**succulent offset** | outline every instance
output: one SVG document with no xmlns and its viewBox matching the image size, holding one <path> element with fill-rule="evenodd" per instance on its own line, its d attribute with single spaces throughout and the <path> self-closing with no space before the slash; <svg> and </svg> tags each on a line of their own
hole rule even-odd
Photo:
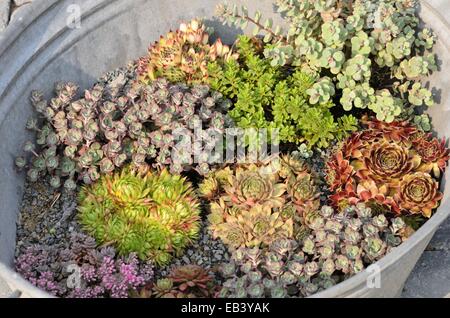
<svg viewBox="0 0 450 318">
<path fill-rule="evenodd" d="M 450 156 L 450 151 L 445 145 L 445 140 L 441 141 L 421 131 L 407 122 L 383 123 L 375 119 L 371 120 L 366 117 L 364 120 L 367 128 L 349 137 L 340 147 L 327 164 L 327 180 L 333 194 L 330 198 L 335 205 L 343 208 L 347 205 L 359 202 L 370 202 L 379 206 L 384 210 L 396 213 L 411 214 L 422 214 L 427 218 L 431 217 L 433 210 L 438 207 L 442 194 L 439 190 L 440 175 L 445 169 Z"/>
<path fill-rule="evenodd" d="M 244 164 L 231 166 L 211 174 L 200 186 L 201 195 L 209 201 L 210 214 L 208 218 L 213 236 L 219 238 L 231 248 L 267 246 L 279 238 L 295 238 L 306 224 L 305 219 L 309 213 L 316 210 L 320 203 L 319 192 L 314 175 L 310 171 L 307 165 L 301 159 L 289 155 L 255 164 Z"/>
<path fill-rule="evenodd" d="M 220 272 L 226 280 L 219 295 L 220 297 L 243 298 L 264 298 L 306 297 L 339 283 L 343 277 L 347 278 L 356 274 L 378 260 L 395 247 L 399 245 L 404 237 L 406 226 L 400 217 L 389 221 L 384 215 L 375 216 L 371 209 L 362 204 L 355 206 L 350 206 L 337 215 L 331 207 L 325 206 L 312 217 L 311 222 L 312 233 L 300 242 L 284 238 L 276 240 L 266 249 L 254 248 L 241 248 L 235 251 L 230 262 L 222 265 Z"/>
<path fill-rule="evenodd" d="M 166 265 L 174 255 L 180 255 L 185 247 L 189 246 L 197 238 L 199 230 L 200 210 L 198 201 L 189 182 L 179 176 L 171 175 L 166 171 L 141 173 L 127 167 L 119 173 L 102 177 L 95 185 L 84 187 L 79 195 L 79 214 L 80 222 L 86 231 L 92 235 L 100 244 L 114 245 L 120 254 L 124 255 L 134 252 L 142 259 L 148 259 L 158 265 Z"/>
<path fill-rule="evenodd" d="M 217 14 L 224 22 L 237 27 L 246 28 L 249 23 L 255 25 L 254 34 L 264 34 L 265 47 L 264 54 L 274 65 L 299 67 L 316 73 L 318 78 L 327 76 L 330 72 L 334 75 L 324 88 L 310 90 L 311 102 L 321 101 L 337 96 L 342 96 L 340 101 L 344 109 L 348 111 L 354 108 L 371 109 L 380 121 L 393 122 L 410 109 L 421 105 L 430 106 L 434 103 L 431 91 L 421 86 L 419 80 L 437 69 L 435 57 L 432 51 L 436 38 L 432 31 L 427 28 L 419 29 L 419 18 L 417 12 L 418 0 L 358 0 L 352 1 L 278 0 L 274 2 L 277 10 L 286 21 L 287 28 L 276 27 L 272 19 L 263 20 L 260 10 L 251 16 L 244 5 L 241 9 L 236 5 L 218 5 Z M 404 105 L 399 98 L 406 98 L 410 104 Z M 319 92 L 323 98 L 318 100 Z"/>
<path fill-rule="evenodd" d="M 141 297 L 166 298 L 206 298 L 215 296 L 215 286 L 213 280 L 214 277 L 209 274 L 204 268 L 196 265 L 186 265 L 184 266 L 175 267 L 171 272 L 168 277 L 159 279 L 155 282 L 150 290 L 143 290 L 141 293 Z"/>
</svg>

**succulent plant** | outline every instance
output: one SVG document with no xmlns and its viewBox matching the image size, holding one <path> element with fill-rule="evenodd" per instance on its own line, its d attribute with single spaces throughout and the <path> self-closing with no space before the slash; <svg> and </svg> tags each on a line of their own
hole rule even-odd
<svg viewBox="0 0 450 318">
<path fill-rule="evenodd" d="M 255 205 L 246 211 L 239 212 L 239 210 L 230 209 L 226 209 L 226 205 L 221 201 L 220 204 L 214 203 L 211 204 L 210 229 L 214 237 L 219 237 L 225 244 L 231 248 L 238 248 L 242 246 L 252 247 L 263 245 L 268 245 L 274 240 L 280 237 L 293 237 L 293 223 L 292 219 L 283 220 L 279 212 L 274 212 L 270 205 Z"/>
<path fill-rule="evenodd" d="M 211 295 L 211 287 L 212 279 L 211 275 L 201 267 L 196 265 L 186 265 L 174 269 L 170 275 L 170 279 L 174 282 L 174 284 L 178 285 L 178 289 L 182 292 L 189 290 L 197 290 L 202 296 L 207 297 Z"/>
<path fill-rule="evenodd" d="M 317 189 L 315 178 L 308 172 L 307 171 L 299 173 L 294 177 L 290 177 L 287 182 L 287 191 L 289 195 L 290 199 L 296 206 L 299 213 L 304 214 L 309 211 L 317 209 L 319 202 L 318 198 L 320 194 Z"/>
<path fill-rule="evenodd" d="M 414 150 L 398 144 L 394 142 L 387 142 L 383 140 L 379 142 L 373 142 L 369 148 L 362 150 L 362 160 L 354 161 L 353 160 L 352 165 L 355 169 L 358 177 L 362 179 L 371 179 L 380 183 L 395 184 L 401 177 L 418 168 L 421 162 L 421 157 L 413 152 Z"/>
<path fill-rule="evenodd" d="M 206 270 L 199 266 L 195 265 L 186 265 L 173 268 L 168 276 L 168 277 L 158 279 L 150 288 L 145 287 L 139 292 L 137 296 L 143 298 L 201 298 L 214 297 L 215 289 L 213 278 Z"/>
<path fill-rule="evenodd" d="M 414 83 L 409 91 L 408 100 L 412 105 L 419 106 L 425 105 L 428 106 L 432 106 L 434 102 L 431 92 L 425 88 L 424 89 L 420 83 Z"/>
<path fill-rule="evenodd" d="M 226 114 L 230 104 L 221 94 L 211 91 L 207 86 L 199 85 L 189 88 L 182 85 L 171 85 L 165 80 L 154 81 L 150 87 L 136 82 L 131 83 L 129 79 L 135 70 L 132 64 L 128 69 L 113 75 L 109 81 L 96 84 L 82 99 L 74 100 L 76 86 L 72 84 L 61 85 L 56 97 L 49 103 L 41 99 L 42 95 L 34 92 L 32 98 L 35 107 L 43 118 L 41 123 L 36 119 L 29 120 L 27 127 L 37 132 L 37 146 L 30 142 L 25 144 L 24 151 L 30 152 L 32 159 L 28 165 L 21 156 L 17 161 L 17 167 L 30 169 L 28 175 L 33 182 L 48 174 L 56 179 L 60 178 L 62 184 L 70 190 L 75 189 L 78 181 L 90 184 L 97 181 L 101 175 L 108 174 L 130 162 L 145 170 L 150 162 L 158 168 L 170 167 L 171 172 L 180 173 L 184 170 L 195 169 L 201 174 L 205 174 L 215 167 L 217 160 L 209 153 L 216 147 L 220 146 L 224 130 L 232 125 L 232 121 Z M 48 117 L 46 109 L 52 109 L 58 105 L 58 111 Z M 196 128 L 205 128 L 200 135 L 195 133 Z"/>
<path fill-rule="evenodd" d="M 79 205 L 80 221 L 84 228 L 89 233 L 101 244 L 113 244 L 121 255 L 135 252 L 142 259 L 149 259 L 158 265 L 163 265 L 168 263 L 173 255 L 178 255 L 197 237 L 199 229 L 199 204 L 190 184 L 183 177 L 171 175 L 165 170 L 158 172 L 149 171 L 143 174 L 137 172 L 128 166 L 120 172 L 109 176 L 102 176 L 96 184 L 83 188 L 79 196 Z"/>
<path fill-rule="evenodd" d="M 298 157 L 304 159 L 308 159 L 312 157 L 313 155 L 313 151 L 310 149 L 308 147 L 305 143 L 302 143 L 297 149 L 297 150 L 293 152 L 293 156 Z"/>
<path fill-rule="evenodd" d="M 340 71 L 345 61 L 345 55 L 342 51 L 332 48 L 326 48 L 322 53 L 319 60 L 320 66 L 324 68 L 329 68 L 332 74 L 338 74 Z M 334 94 L 334 90 L 331 95 L 332 97 Z"/>
<path fill-rule="evenodd" d="M 305 297 L 330 287 L 340 282 L 343 278 L 347 278 L 356 274 L 388 253 L 402 242 L 406 225 L 401 218 L 395 218 L 390 221 L 383 215 L 375 216 L 371 209 L 362 204 L 355 206 L 349 206 L 343 213 L 336 214 L 331 207 L 325 206 L 315 214 L 311 224 L 312 230 L 311 234 L 299 242 L 284 238 L 276 240 L 266 249 L 254 248 L 241 248 L 234 251 L 230 262 L 222 265 L 220 272 L 226 280 L 220 293 L 219 297 L 266 297 L 273 298 L 296 297 Z"/>
<path fill-rule="evenodd" d="M 212 45 L 209 44 L 209 33 L 202 21 L 195 19 L 187 23 L 183 23 L 177 31 L 168 33 L 165 37 L 161 36 L 160 40 L 151 46 L 149 50 L 148 56 L 141 58 L 138 64 L 138 72 L 140 80 L 147 84 L 159 78 L 163 77 L 174 83 L 178 83 L 182 82 L 190 84 L 207 84 L 208 80 L 208 63 L 212 61 L 226 61 L 230 59 L 237 59 L 237 55 L 219 39 Z"/>
<path fill-rule="evenodd" d="M 418 115 L 414 116 L 413 122 L 416 127 L 420 130 L 424 132 L 430 132 L 432 128 L 431 124 L 431 120 L 429 116 L 426 114 L 421 114 L 423 115 Z"/>
<path fill-rule="evenodd" d="M 355 129 L 355 123 L 356 119 L 352 116 L 345 116 L 335 119 L 330 110 L 333 106 L 332 97 L 335 93 L 335 87 L 333 81 L 327 75 L 320 78 L 312 71 L 300 68 L 287 72 L 262 56 L 259 48 L 263 46 L 260 39 L 240 36 L 236 42 L 236 49 L 241 57 L 238 61 L 232 60 L 224 64 L 216 63 L 210 63 L 210 86 L 235 102 L 229 113 L 238 127 L 245 129 L 249 128 L 264 129 L 271 133 L 275 131 L 278 138 L 281 142 L 299 143 L 306 143 L 310 149 L 315 146 L 325 148 L 335 139 L 339 139 Z M 344 58 L 341 51 L 334 49 L 327 51 L 328 56 L 322 56 L 320 62 L 328 65 L 333 73 L 342 66 Z"/>
<path fill-rule="evenodd" d="M 320 203 L 319 192 L 315 178 L 305 163 L 298 157 L 291 155 L 286 155 L 279 158 L 270 157 L 256 164 L 241 164 L 230 166 L 209 175 L 199 187 L 202 197 L 209 201 L 210 213 L 208 218 L 213 236 L 220 239 L 231 248 L 267 246 L 280 237 L 290 238 L 297 237 L 300 231 L 303 231 L 307 214 L 316 209 Z"/>
<path fill-rule="evenodd" d="M 427 135 L 420 138 L 414 140 L 414 147 L 417 152 L 421 158 L 422 162 L 420 168 L 421 171 L 432 174 L 437 178 L 439 178 L 444 170 L 450 157 L 450 150 L 446 146 L 446 142 L 445 138 L 439 141 L 437 138 L 432 138 L 431 135 Z"/>
<path fill-rule="evenodd" d="M 376 114 L 377 119 L 381 121 L 392 122 L 397 117 L 401 114 L 403 106 L 401 98 L 393 97 L 389 90 L 383 89 L 376 93 L 375 98 L 372 102 L 368 107 L 369 109 L 373 110 Z"/>
<path fill-rule="evenodd" d="M 334 94 L 335 92 L 334 84 L 332 82 L 330 78 L 326 77 L 319 80 L 308 90 L 306 92 L 310 97 L 310 103 L 313 104 L 319 103 L 322 104 L 328 102 Z"/>
<path fill-rule="evenodd" d="M 445 147 L 445 140 L 440 141 L 429 134 L 422 132 L 408 122 L 400 122 L 384 123 L 375 119 L 371 120 L 364 116 L 363 121 L 367 128 L 360 132 L 356 133 L 339 147 L 327 164 L 327 181 L 330 189 L 333 193 L 330 198 L 334 205 L 344 209 L 347 205 L 359 202 L 368 202 L 379 206 L 382 211 L 389 211 L 408 215 L 421 213 L 427 218 L 431 217 L 432 210 L 437 207 L 443 195 L 438 190 L 440 174 L 444 170 L 449 159 L 450 150 Z"/>
<path fill-rule="evenodd" d="M 93 238 L 78 232 L 72 232 L 67 248 L 50 248 L 46 245 L 34 245 L 22 250 L 16 260 L 16 269 L 20 274 L 34 285 L 58 297 L 77 298 L 127 298 L 130 293 L 134 293 L 153 280 L 153 266 L 151 262 L 141 262 L 134 253 L 124 257 L 118 256 L 113 247 L 98 247 Z M 70 268 L 79 268 L 79 284 L 72 287 L 69 283 L 74 276 Z M 54 261 L 49 267 L 49 259 Z"/>
<path fill-rule="evenodd" d="M 234 206 L 238 208 L 244 208 L 251 207 L 257 204 L 277 207 L 281 207 L 284 202 L 283 195 L 286 190 L 286 185 L 278 182 L 277 178 L 265 175 L 265 172 L 256 165 L 249 165 L 244 168 L 236 167 L 235 176 L 230 178 L 230 184 L 224 186 L 225 195 L 224 200 L 231 203 Z"/>
<path fill-rule="evenodd" d="M 439 183 L 427 173 L 419 172 L 414 172 L 416 173 L 406 175 L 401 181 L 398 187 L 398 191 L 394 196 L 395 201 L 399 203 L 399 210 L 404 210 L 408 211 L 412 214 L 422 213 L 427 218 L 431 217 L 433 210 L 438 207 L 439 203 L 443 196 L 441 192 L 439 192 Z"/>
<path fill-rule="evenodd" d="M 403 112 L 409 106 L 397 103 L 397 98 L 401 97 L 407 99 L 413 104 L 413 108 L 423 104 L 430 106 L 434 103 L 431 91 L 425 88 L 418 88 L 420 78 L 426 76 L 436 70 L 435 56 L 431 53 L 436 37 L 429 28 L 419 29 L 420 22 L 417 12 L 418 0 L 393 1 L 389 0 L 359 0 L 355 1 L 313 0 L 276 0 L 275 7 L 285 21 L 283 29 L 271 19 L 264 20 L 259 10 L 253 16 L 245 6 L 220 4 L 216 14 L 226 23 L 245 29 L 250 23 L 255 26 L 254 34 L 263 34 L 266 44 L 263 52 L 273 66 L 290 66 L 312 71 L 320 78 L 329 76 L 330 71 L 334 76 L 326 87 L 336 88 L 320 91 L 319 86 L 310 93 L 313 97 L 323 93 L 324 101 L 339 95 L 344 110 L 350 111 L 353 107 L 360 108 L 369 107 L 376 115 L 379 120 L 390 122 L 400 119 Z M 404 91 L 398 90 L 406 84 L 408 86 Z M 315 103 L 318 97 L 314 97 L 310 102 Z"/>
<path fill-rule="evenodd" d="M 354 107 L 364 109 L 371 103 L 376 100 L 374 96 L 373 96 L 375 92 L 373 88 L 367 83 L 361 83 L 363 84 L 358 84 L 353 87 L 345 87 L 343 90 L 343 95 L 340 101 L 345 111 L 350 111 Z"/>
</svg>

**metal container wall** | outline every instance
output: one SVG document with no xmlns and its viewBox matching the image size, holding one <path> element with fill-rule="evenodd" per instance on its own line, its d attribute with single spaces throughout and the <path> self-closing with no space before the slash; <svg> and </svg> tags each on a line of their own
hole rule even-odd
<svg viewBox="0 0 450 318">
<path fill-rule="evenodd" d="M 49 98 L 55 81 L 72 81 L 80 84 L 82 88 L 89 88 L 100 74 L 123 65 L 129 61 L 145 54 L 148 43 L 157 39 L 171 29 L 176 29 L 180 22 L 195 17 L 213 17 L 215 7 L 221 0 L 96 0 L 34 0 L 0 37 L 0 253 L 0 277 L 6 281 L 12 290 L 17 290 L 27 297 L 49 297 L 46 293 L 37 289 L 14 272 L 13 263 L 16 232 L 16 222 L 23 190 L 24 176 L 18 175 L 13 166 L 14 159 L 29 136 L 24 129 L 26 122 L 32 111 L 28 98 L 32 89 L 43 90 Z M 450 213 L 450 173 L 446 173 L 442 189 L 445 196 L 437 213 L 405 243 L 377 263 L 381 280 L 380 288 L 371 288 L 372 273 L 365 271 L 338 285 L 313 297 L 391 297 L 399 295 L 408 276 L 438 227 Z M 435 31 L 439 38 L 436 49 L 440 62 L 440 70 L 429 79 L 431 86 L 435 88 L 440 103 L 430 110 L 435 128 L 440 136 L 450 137 L 450 91 L 445 88 L 450 87 L 450 30 L 444 19 L 424 0 L 419 11 L 425 23 Z M 257 7 L 267 16 L 274 16 L 271 0 L 243 0 L 234 2 L 244 4 L 253 12 Z M 229 43 L 239 31 L 222 25 L 211 19 L 206 22 L 215 27 L 216 33 Z M 80 24 L 72 23 L 72 18 L 81 13 Z"/>
</svg>

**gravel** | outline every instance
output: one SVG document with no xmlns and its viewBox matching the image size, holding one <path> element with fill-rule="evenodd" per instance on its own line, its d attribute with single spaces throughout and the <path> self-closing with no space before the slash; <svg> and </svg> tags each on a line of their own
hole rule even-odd
<svg viewBox="0 0 450 318">
<path fill-rule="evenodd" d="M 171 264 L 163 268 L 155 270 L 155 274 L 158 279 L 167 275 L 173 267 L 184 265 L 192 264 L 201 266 L 212 273 L 216 272 L 218 267 L 225 261 L 229 260 L 230 256 L 224 244 L 219 240 L 214 240 L 209 233 L 206 222 L 203 222 L 201 231 L 198 240 L 189 248 L 185 252 L 181 257 L 175 258 Z"/>
<path fill-rule="evenodd" d="M 28 247 L 37 244 L 45 246 L 49 249 L 64 249 L 68 247 L 70 241 L 71 233 L 75 231 L 81 231 L 80 226 L 76 219 L 77 196 L 77 192 L 69 192 L 63 189 L 59 190 L 51 189 L 47 178 L 42 181 L 35 183 L 26 182 L 22 204 L 17 227 L 16 257 Z M 49 259 L 49 264 L 56 262 L 56 260 Z"/>
</svg>

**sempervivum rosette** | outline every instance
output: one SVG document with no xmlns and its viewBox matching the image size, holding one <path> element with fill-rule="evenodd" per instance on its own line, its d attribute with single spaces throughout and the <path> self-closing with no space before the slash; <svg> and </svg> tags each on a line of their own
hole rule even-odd
<svg viewBox="0 0 450 318">
<path fill-rule="evenodd" d="M 368 178 L 383 183 L 396 183 L 400 177 L 420 166 L 421 158 L 408 148 L 407 147 L 395 142 L 389 142 L 385 140 L 381 140 L 373 143 L 367 143 L 366 147 L 362 153 L 362 157 L 352 163 L 359 177 L 364 180 Z"/>
<path fill-rule="evenodd" d="M 306 172 L 302 172 L 294 178 L 295 177 L 290 178 L 287 183 L 288 187 L 288 191 L 290 198 L 295 205 L 299 213 L 303 214 L 306 212 L 317 210 L 319 207 L 319 193 L 316 186 L 314 179 L 311 174 Z"/>
<path fill-rule="evenodd" d="M 306 164 L 296 157 L 288 155 L 278 159 L 274 158 L 254 164 L 238 164 L 229 166 L 210 174 L 199 186 L 201 196 L 209 202 L 210 212 L 208 218 L 210 230 L 214 238 L 219 238 L 231 248 L 267 246 L 276 239 L 283 238 L 293 238 L 302 232 L 307 213 L 314 212 L 319 208 L 320 194 L 313 175 Z"/>
<path fill-rule="evenodd" d="M 423 133 L 407 122 L 384 123 L 364 117 L 363 121 L 367 129 L 354 134 L 345 140 L 327 163 L 326 179 L 330 189 L 334 193 L 329 197 L 332 204 L 342 210 L 349 205 L 364 202 L 374 203 L 373 207 L 380 207 L 380 211 L 388 211 L 405 214 L 416 214 L 421 213 L 427 217 L 431 217 L 433 209 L 437 208 L 442 197 L 438 190 L 440 174 L 445 170 L 450 151 L 445 147 L 445 140 L 440 141 L 428 134 Z"/>
<path fill-rule="evenodd" d="M 436 138 L 432 138 L 430 141 L 429 138 L 417 138 L 414 142 L 414 146 L 417 152 L 422 159 L 420 170 L 429 173 L 433 173 L 439 179 L 441 172 L 445 170 L 446 164 L 450 157 L 449 155 L 450 151 L 445 145 L 446 143 L 445 139 L 439 140 Z"/>
<path fill-rule="evenodd" d="M 406 210 L 413 214 L 421 213 L 427 217 L 431 217 L 433 209 L 436 209 L 443 195 L 438 189 L 439 183 L 427 173 L 417 172 L 416 173 L 405 176 L 400 183 L 397 191 L 394 196 L 395 200 L 399 206 L 399 210 Z"/>
<path fill-rule="evenodd" d="M 211 213 L 208 219 L 210 223 L 210 229 L 214 237 L 220 238 L 225 244 L 234 249 L 242 247 L 258 247 L 262 244 L 266 246 L 276 239 L 285 237 L 289 238 L 293 236 L 293 220 L 290 218 L 283 219 L 279 212 L 275 212 L 270 205 L 263 206 L 258 204 L 243 213 L 239 209 L 233 208 L 228 208 L 222 199 L 218 203 L 214 202 L 211 205 Z"/>
<path fill-rule="evenodd" d="M 278 179 L 275 175 L 269 176 L 265 175 L 256 165 L 251 165 L 244 168 L 238 168 L 236 171 L 236 175 L 231 177 L 231 183 L 229 186 L 223 187 L 227 195 L 226 200 L 237 206 L 247 207 L 251 207 L 257 204 L 268 204 L 275 207 L 281 207 L 285 200 L 282 197 L 286 190 L 285 184 L 277 183 Z"/>
<path fill-rule="evenodd" d="M 177 31 L 168 33 L 165 37 L 161 36 L 159 41 L 153 44 L 149 49 L 148 56 L 141 58 L 138 62 L 138 70 L 139 79 L 145 83 L 150 83 L 158 78 L 163 77 L 174 83 L 184 82 L 191 84 L 207 83 L 208 75 L 208 63 L 217 60 L 225 61 L 239 58 L 234 52 L 219 39 L 212 45 L 209 44 L 209 36 L 206 26 L 199 20 L 194 19 L 188 24 L 183 23 Z"/>
</svg>

